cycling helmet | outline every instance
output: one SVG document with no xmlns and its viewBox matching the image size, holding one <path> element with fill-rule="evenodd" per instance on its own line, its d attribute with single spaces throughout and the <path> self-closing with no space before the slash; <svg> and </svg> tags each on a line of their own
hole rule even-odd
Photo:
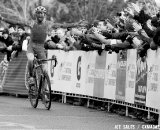
<svg viewBox="0 0 160 130">
<path fill-rule="evenodd" d="M 39 12 L 46 13 L 47 12 L 46 8 L 42 6 L 37 6 L 39 7 L 35 8 L 35 13 Z"/>
</svg>

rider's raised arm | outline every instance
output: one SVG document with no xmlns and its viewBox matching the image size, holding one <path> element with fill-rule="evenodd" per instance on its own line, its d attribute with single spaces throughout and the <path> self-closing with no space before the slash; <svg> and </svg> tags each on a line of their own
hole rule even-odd
<svg viewBox="0 0 160 130">
<path fill-rule="evenodd" d="M 19 19 L 19 21 L 6 18 L 5 18 L 1 16 L 0 15 L 0 20 L 10 24 L 18 25 L 31 27 L 30 24 L 31 26 L 30 22 L 24 21 L 26 20 L 22 20 L 20 21 Z"/>
</svg>

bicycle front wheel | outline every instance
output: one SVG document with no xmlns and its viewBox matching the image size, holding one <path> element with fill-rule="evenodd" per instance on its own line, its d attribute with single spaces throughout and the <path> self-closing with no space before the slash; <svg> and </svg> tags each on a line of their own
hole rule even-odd
<svg viewBox="0 0 160 130">
<path fill-rule="evenodd" d="M 50 80 L 48 74 L 44 72 L 44 74 L 42 86 L 42 92 L 43 102 L 47 110 L 49 110 L 51 107 L 51 85 Z"/>
<path fill-rule="evenodd" d="M 41 77 L 40 79 L 41 74 L 40 76 L 40 70 L 38 69 L 34 69 L 34 76 L 33 76 L 35 81 L 34 82 L 35 84 L 31 86 L 30 85 L 29 92 L 29 96 L 30 102 L 32 107 L 35 108 L 38 106 L 39 95 L 40 91 L 39 86 Z"/>
</svg>

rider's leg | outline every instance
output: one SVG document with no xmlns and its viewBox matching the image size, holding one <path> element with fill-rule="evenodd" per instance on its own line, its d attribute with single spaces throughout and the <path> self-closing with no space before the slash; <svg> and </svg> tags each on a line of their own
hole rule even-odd
<svg viewBox="0 0 160 130">
<path fill-rule="evenodd" d="M 34 54 L 32 53 L 27 53 L 28 62 L 28 66 L 29 76 L 32 77 L 33 77 L 33 66 Z"/>
<path fill-rule="evenodd" d="M 30 44 L 32 43 L 28 44 L 27 51 L 27 55 L 26 53 L 28 61 L 28 65 L 29 77 L 33 77 L 33 66 L 34 54 L 34 50 L 32 45 Z"/>
<path fill-rule="evenodd" d="M 46 51 L 43 46 L 39 46 L 39 47 L 35 49 L 38 59 L 46 59 L 47 58 L 46 53 Z M 48 69 L 48 65 L 46 61 L 44 61 L 42 66 L 43 72 L 49 72 L 47 71 Z"/>
</svg>

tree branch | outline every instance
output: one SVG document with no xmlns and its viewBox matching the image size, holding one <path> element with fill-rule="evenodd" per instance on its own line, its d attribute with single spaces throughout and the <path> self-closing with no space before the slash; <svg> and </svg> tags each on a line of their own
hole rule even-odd
<svg viewBox="0 0 160 130">
<path fill-rule="evenodd" d="M 78 0 L 76 1 L 78 2 L 74 2 L 77 4 L 75 4 L 77 8 L 79 13 L 80 13 L 80 16 L 83 20 L 84 18 L 83 13 L 82 12 L 78 4 L 79 4 Z"/>
<path fill-rule="evenodd" d="M 96 20 L 99 15 L 101 11 L 104 6 L 103 2 L 104 1 L 100 2 L 100 6 L 98 7 L 100 7 L 97 14 L 93 20 L 93 21 Z M 100 1 L 101 1 L 102 0 L 100 0 Z"/>
</svg>

